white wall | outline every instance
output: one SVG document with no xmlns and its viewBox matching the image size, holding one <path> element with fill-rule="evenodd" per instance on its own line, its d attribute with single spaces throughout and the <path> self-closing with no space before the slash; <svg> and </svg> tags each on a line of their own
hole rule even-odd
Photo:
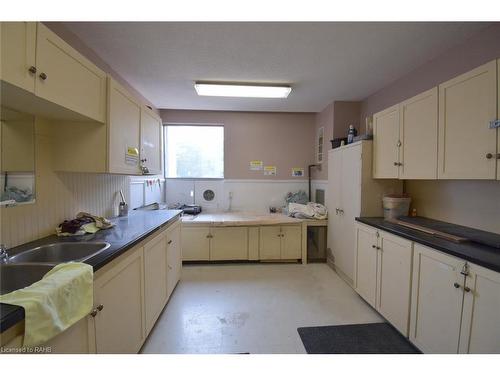
<svg viewBox="0 0 500 375">
<path fill-rule="evenodd" d="M 229 209 L 230 203 L 229 195 L 232 193 L 231 209 L 235 211 L 268 212 L 270 206 L 281 207 L 284 203 L 284 198 L 288 192 L 296 192 L 303 189 L 307 194 L 308 185 L 307 180 L 257 180 L 239 179 L 217 180 L 197 180 L 167 179 L 166 186 L 166 195 L 168 204 L 179 203 L 193 203 L 200 204 L 204 212 L 225 211 Z M 203 192 L 207 189 L 214 190 L 215 198 L 213 202 L 208 202 L 203 199 Z"/>
</svg>

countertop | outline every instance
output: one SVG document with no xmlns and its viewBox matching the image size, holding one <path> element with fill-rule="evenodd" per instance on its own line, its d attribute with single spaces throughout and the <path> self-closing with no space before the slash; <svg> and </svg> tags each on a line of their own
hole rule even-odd
<svg viewBox="0 0 500 375">
<path fill-rule="evenodd" d="M 266 213 L 238 212 L 222 212 L 220 213 L 201 213 L 197 215 L 186 215 L 182 217 L 182 224 L 188 226 L 193 226 L 197 225 L 201 226 L 205 225 L 216 226 L 241 226 L 264 225 L 296 224 L 301 224 L 303 220 L 287 216 L 283 214 L 275 213 L 276 214 Z"/>
<path fill-rule="evenodd" d="M 110 247 L 102 252 L 85 261 L 85 263 L 92 265 L 95 272 L 117 257 L 133 247 L 138 243 L 155 232 L 168 225 L 179 217 L 182 211 L 177 210 L 139 210 L 130 212 L 128 217 L 118 217 L 110 219 L 115 225 L 113 228 L 99 231 L 93 234 L 76 237 L 59 237 L 53 235 L 30 242 L 8 250 L 10 256 L 14 255 L 27 249 L 46 244 L 58 242 L 69 242 L 104 241 L 110 243 Z M 4 304 L 0 304 L 0 334 L 20 321 L 24 319 L 24 311 L 21 307 Z"/>
<path fill-rule="evenodd" d="M 381 217 L 359 217 L 355 219 L 360 222 L 385 231 L 449 254 L 500 273 L 500 249 L 475 242 L 469 242 L 457 243 L 422 232 L 418 230 L 412 229 L 393 223 L 387 222 Z M 425 218 L 415 218 L 415 223 L 439 229 L 446 232 L 470 238 L 471 231 L 481 238 L 482 232 L 488 240 L 497 236 L 493 233 L 485 232 L 466 227 L 463 227 L 453 224 Z M 409 220 L 404 221 L 414 222 Z"/>
</svg>

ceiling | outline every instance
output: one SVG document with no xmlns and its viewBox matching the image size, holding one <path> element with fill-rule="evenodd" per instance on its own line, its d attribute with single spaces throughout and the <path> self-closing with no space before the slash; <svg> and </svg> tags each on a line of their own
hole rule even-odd
<svg viewBox="0 0 500 375">
<path fill-rule="evenodd" d="M 334 100 L 361 100 L 438 55 L 445 50 L 463 41 L 489 24 L 485 23 L 298 23 L 235 23 L 115 22 L 65 22 L 66 26 L 80 38 L 118 73 L 158 108 L 261 111 L 319 112 Z M 294 88 L 288 99 L 265 99 L 198 97 L 192 85 L 196 80 L 209 81 L 256 82 L 291 84 Z"/>
</svg>

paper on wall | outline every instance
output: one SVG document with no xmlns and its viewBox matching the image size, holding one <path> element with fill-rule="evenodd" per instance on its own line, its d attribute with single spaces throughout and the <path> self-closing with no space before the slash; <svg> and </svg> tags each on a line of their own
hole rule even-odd
<svg viewBox="0 0 500 375">
<path fill-rule="evenodd" d="M 304 175 L 304 168 L 292 168 L 292 177 L 303 177 Z"/>
<path fill-rule="evenodd" d="M 250 170 L 256 171 L 264 169 L 263 168 L 263 161 L 259 160 L 254 160 L 250 161 Z"/>
<path fill-rule="evenodd" d="M 269 176 L 276 176 L 277 169 L 276 166 L 264 166 L 264 175 Z"/>
</svg>

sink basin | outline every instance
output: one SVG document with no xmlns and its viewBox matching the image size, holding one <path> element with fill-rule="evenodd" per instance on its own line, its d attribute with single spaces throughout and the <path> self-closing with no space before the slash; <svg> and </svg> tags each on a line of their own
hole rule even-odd
<svg viewBox="0 0 500 375">
<path fill-rule="evenodd" d="M 84 261 L 104 250 L 110 247 L 110 244 L 106 242 L 63 242 L 45 245 L 30 249 L 9 257 L 9 263 L 43 263 L 55 265 L 55 264 L 73 261 Z"/>
<path fill-rule="evenodd" d="M 43 264 L 2 264 L 0 267 L 0 295 L 5 294 L 18 289 L 24 288 L 42 279 L 43 276 L 53 268 L 53 265 Z"/>
</svg>

